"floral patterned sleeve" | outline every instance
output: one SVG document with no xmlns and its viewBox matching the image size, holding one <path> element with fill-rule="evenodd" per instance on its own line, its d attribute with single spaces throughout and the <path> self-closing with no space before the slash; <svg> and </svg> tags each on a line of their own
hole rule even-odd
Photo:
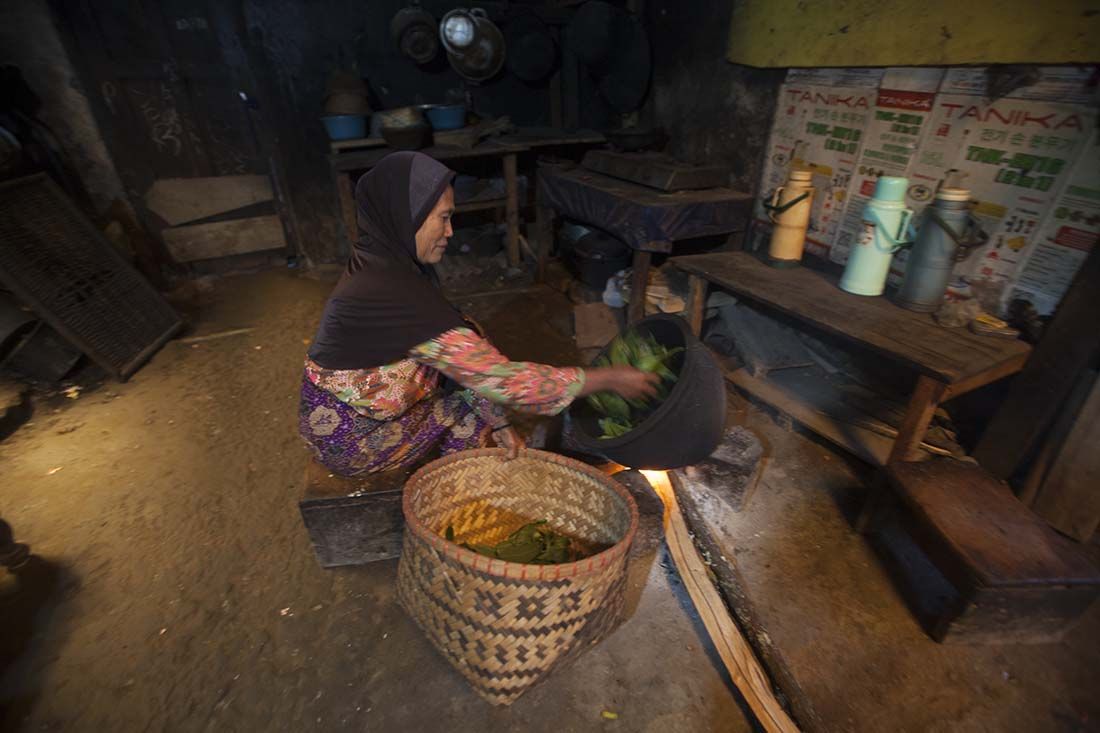
<svg viewBox="0 0 1100 733">
<path fill-rule="evenodd" d="M 584 385 L 584 371 L 578 368 L 561 368 L 529 362 L 512 362 L 471 329 L 462 327 L 451 330 L 410 350 L 409 355 L 412 359 L 431 367 L 497 405 L 505 405 L 522 411 L 548 415 L 558 414 L 573 401 Z"/>
</svg>

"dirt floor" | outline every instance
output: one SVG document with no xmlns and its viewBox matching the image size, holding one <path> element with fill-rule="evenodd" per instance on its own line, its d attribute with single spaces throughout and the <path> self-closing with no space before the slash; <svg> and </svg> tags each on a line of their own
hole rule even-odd
<svg viewBox="0 0 1100 733">
<path fill-rule="evenodd" d="M 937 644 L 923 631 L 920 620 L 952 590 L 916 548 L 890 522 L 869 539 L 851 528 L 863 502 L 870 477 L 867 465 L 792 427 L 788 420 L 731 392 L 732 421 L 751 429 L 763 442 L 767 459 L 758 485 L 742 512 L 715 512 L 708 524 L 735 561 L 762 628 L 786 662 L 827 731 L 1100 731 L 1100 603 L 1096 603 L 1059 643 L 1019 645 Z M 914 586 L 895 582 L 904 569 Z M 1100 564 L 1096 545 L 1085 549 Z M 919 598 L 905 589 L 920 587 Z"/>
<path fill-rule="evenodd" d="M 190 345 L 172 341 L 126 384 L 106 383 L 78 394 L 37 400 L 32 420 L 0 444 L 0 514 L 38 557 L 14 575 L 0 569 L 0 609 L 4 625 L 0 685 L 3 728 L 13 730 L 157 730 L 598 731 L 746 731 L 752 729 L 660 549 L 640 558 L 631 568 L 631 616 L 610 638 L 507 709 L 495 709 L 476 697 L 393 602 L 396 561 L 325 571 L 317 565 L 296 507 L 307 454 L 296 435 L 296 404 L 302 357 L 331 284 L 283 270 L 216 280 L 212 290 L 198 289 L 188 310 L 195 336 L 251 326 L 253 333 Z M 465 304 L 512 357 L 573 363 L 569 302 L 551 291 L 473 298 Z"/>
<path fill-rule="evenodd" d="M 38 557 L 16 575 L 0 573 L 0 609 L 5 626 L 0 644 L 2 727 L 13 730 L 159 730 L 598 731 L 745 731 L 753 729 L 662 548 L 644 555 L 631 568 L 631 616 L 614 635 L 505 710 L 484 704 L 433 650 L 394 602 L 395 561 L 329 571 L 318 568 L 295 506 L 307 454 L 294 433 L 301 358 L 331 283 L 287 270 L 218 279 L 182 305 L 193 323 L 189 337 L 252 326 L 252 333 L 192 345 L 172 342 L 126 384 L 107 383 L 84 390 L 75 398 L 38 396 L 32 421 L 0 444 L 0 514 Z M 877 545 L 850 531 L 866 468 L 735 396 L 735 419 L 760 435 L 769 457 L 762 479 L 744 511 L 715 520 L 748 585 L 762 621 L 829 731 L 1072 731 L 1096 729 L 1100 714 L 1095 671 L 1100 668 L 1100 608 L 1059 644 L 1023 647 L 938 646 L 924 634 L 893 584 Z M 512 358 L 576 364 L 568 299 L 552 291 L 521 286 L 502 296 L 464 298 L 461 302 Z"/>
</svg>

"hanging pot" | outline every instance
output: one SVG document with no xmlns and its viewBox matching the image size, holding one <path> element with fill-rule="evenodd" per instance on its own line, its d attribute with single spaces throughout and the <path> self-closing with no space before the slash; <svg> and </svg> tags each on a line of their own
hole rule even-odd
<svg viewBox="0 0 1100 733">
<path fill-rule="evenodd" d="M 427 64 L 435 58 L 439 49 L 439 43 L 434 16 L 416 5 L 400 9 L 391 20 L 390 29 L 391 35 L 400 52 L 418 64 Z"/>
<path fill-rule="evenodd" d="M 505 44 L 503 35 L 500 30 L 487 16 L 482 8 L 467 9 L 460 8 L 449 11 L 443 18 L 439 27 L 440 39 L 447 52 L 449 62 L 456 72 L 468 80 L 478 82 L 488 80 L 500 72 L 505 60 Z"/>
<path fill-rule="evenodd" d="M 508 22 L 505 37 L 508 51 L 507 65 L 510 72 L 520 79 L 527 82 L 537 82 L 547 78 L 558 66 L 558 49 L 550 30 L 543 21 L 532 13 L 526 12 L 518 15 Z"/>
</svg>

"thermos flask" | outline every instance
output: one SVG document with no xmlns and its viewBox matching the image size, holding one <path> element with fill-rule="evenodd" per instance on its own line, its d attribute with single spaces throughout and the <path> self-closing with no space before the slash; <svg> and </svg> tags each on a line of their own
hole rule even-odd
<svg viewBox="0 0 1100 733">
<path fill-rule="evenodd" d="M 775 190 L 770 203 L 765 205 L 769 218 L 775 224 L 769 246 L 769 264 L 775 267 L 792 267 L 798 265 L 802 257 L 805 239 L 810 217 L 813 197 L 815 190 L 811 184 L 812 172 L 805 170 L 792 170 L 786 183 Z"/>
<path fill-rule="evenodd" d="M 954 267 L 958 261 L 960 252 L 965 252 L 968 245 L 963 241 L 970 219 L 969 203 L 970 191 L 962 188 L 941 188 L 933 202 L 923 213 L 923 221 L 907 261 L 904 279 L 895 299 L 898 304 L 913 311 L 930 312 L 937 310 L 942 302 Z"/>
<path fill-rule="evenodd" d="M 905 206 L 904 199 L 908 184 L 907 178 L 884 176 L 877 181 L 873 196 L 862 211 L 862 231 L 858 240 L 851 250 L 839 285 L 841 289 L 854 294 L 872 296 L 882 295 L 886 282 L 893 254 L 906 245 L 906 238 L 913 212 Z"/>
</svg>

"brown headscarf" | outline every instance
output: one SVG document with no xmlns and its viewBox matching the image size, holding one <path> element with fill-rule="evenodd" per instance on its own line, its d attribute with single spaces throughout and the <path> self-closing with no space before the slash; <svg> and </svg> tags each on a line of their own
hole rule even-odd
<svg viewBox="0 0 1100 733">
<path fill-rule="evenodd" d="M 328 369 L 369 369 L 404 359 L 411 348 L 465 323 L 460 313 L 441 295 L 433 269 L 419 262 L 416 255 L 415 235 L 453 178 L 454 173 L 434 159 L 417 152 L 393 152 L 359 180 L 356 187 L 359 235 L 346 269 L 325 305 L 318 331 L 309 352 L 310 359 Z"/>
</svg>

